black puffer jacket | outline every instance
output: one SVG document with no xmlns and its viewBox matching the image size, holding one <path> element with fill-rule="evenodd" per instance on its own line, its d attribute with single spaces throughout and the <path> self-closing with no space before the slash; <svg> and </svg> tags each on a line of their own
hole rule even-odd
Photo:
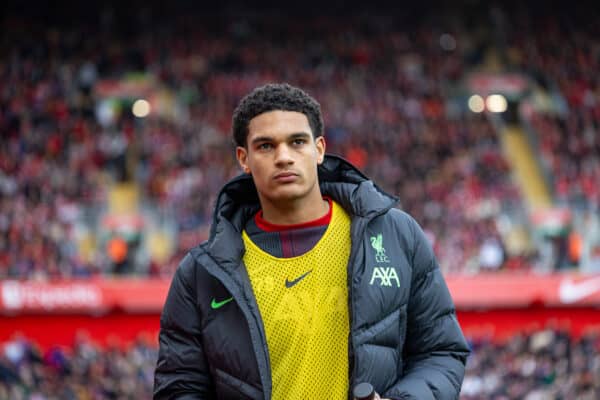
<svg viewBox="0 0 600 400">
<path fill-rule="evenodd" d="M 457 399 L 464 374 L 464 365 L 469 351 L 456 318 L 453 303 L 431 248 L 418 224 L 405 213 L 393 208 L 396 200 L 384 193 L 352 166 L 340 158 L 328 156 L 318 170 L 322 193 L 336 200 L 352 217 L 352 247 L 348 268 L 348 281 L 350 316 L 349 360 L 351 385 L 369 381 L 382 396 L 394 399 Z M 229 182 L 219 194 L 209 240 L 192 250 L 181 263 L 173 279 L 161 319 L 160 348 L 155 377 L 155 399 L 270 399 L 272 385 L 269 358 L 262 321 L 242 259 L 244 248 L 240 233 L 246 222 L 259 208 L 257 192 L 250 176 L 242 175 Z M 211 301 L 232 298 L 232 302 L 214 311 Z"/>
</svg>

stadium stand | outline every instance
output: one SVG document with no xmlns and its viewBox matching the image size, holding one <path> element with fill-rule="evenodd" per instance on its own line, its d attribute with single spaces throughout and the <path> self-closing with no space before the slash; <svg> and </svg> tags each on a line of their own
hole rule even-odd
<svg viewBox="0 0 600 400">
<path fill-rule="evenodd" d="M 597 334 L 591 334 L 575 339 L 564 331 L 548 329 L 539 331 L 526 335 L 517 335 L 503 343 L 494 343 L 483 341 L 471 343 L 474 351 L 467 364 L 467 371 L 460 398 L 466 400 L 501 399 L 523 399 L 527 400 L 540 399 L 596 399 L 600 394 L 599 380 L 600 368 L 598 354 L 599 338 Z"/>
<path fill-rule="evenodd" d="M 104 26 L 84 44 L 73 40 L 92 28 L 76 25 L 68 29 L 23 31 L 24 20 L 9 20 L 4 42 L 12 61 L 4 67 L 3 124 L 5 142 L 2 167 L 4 238 L 2 257 L 7 260 L 0 274 L 7 277 L 71 277 L 128 272 L 170 276 L 182 252 L 205 238 L 212 203 L 222 182 L 240 171 L 234 163 L 228 132 L 231 109 L 242 94 L 266 81 L 289 81 L 304 87 L 320 99 L 326 116 L 329 150 L 349 158 L 389 191 L 400 195 L 401 205 L 423 224 L 448 272 L 502 268 L 507 258 L 496 221 L 503 206 L 519 207 L 519 194 L 497 142 L 495 130 L 485 116 L 450 108 L 443 88 L 458 83 L 469 66 L 468 57 L 472 50 L 467 44 L 445 50 L 437 39 L 446 31 L 429 32 L 426 23 L 405 25 L 391 18 L 363 18 L 352 32 L 347 28 L 352 21 L 319 20 L 308 22 L 310 30 L 259 17 L 229 24 L 222 33 L 183 18 L 159 31 L 151 23 L 140 24 L 133 37 L 118 35 L 112 26 Z M 156 230 L 127 226 L 121 229 L 104 225 L 111 212 L 109 204 L 120 182 L 128 182 L 139 194 L 129 210 L 142 214 L 142 224 L 162 227 Z M 135 118 L 126 107 L 143 94 L 150 94 L 156 116 Z M 142 236 L 127 240 L 131 252 L 124 256 L 117 243 L 127 229 Z M 479 256 L 486 249 L 497 256 L 480 263 Z M 274 39 L 270 32 L 284 30 L 286 41 Z M 114 44 L 109 48 L 97 45 L 102 41 Z"/>
<path fill-rule="evenodd" d="M 469 358 L 461 395 L 461 400 L 540 399 L 570 399 L 593 400 L 600 396 L 600 338 L 597 332 L 576 338 L 559 329 L 545 329 L 525 334 L 515 335 L 500 343 L 482 339 L 472 341 L 473 355 Z M 19 337 L 5 343 L 0 354 L 0 399 L 24 400 L 29 399 L 70 399 L 151 398 L 153 373 L 157 355 L 156 347 L 150 344 L 147 338 L 141 337 L 130 346 L 120 346 L 116 343 L 103 349 L 81 334 L 70 348 L 54 347 L 42 351 L 24 337 Z"/>
<path fill-rule="evenodd" d="M 57 347 L 42 351 L 24 337 L 19 337 L 4 344 L 0 357 L 0 399 L 23 400 L 60 399 L 114 399 L 118 398 L 137 399 L 151 398 L 154 373 L 157 356 L 157 348 L 143 335 L 131 346 L 124 348 L 115 343 L 102 349 L 83 334 L 78 336 L 70 348 Z"/>
</svg>

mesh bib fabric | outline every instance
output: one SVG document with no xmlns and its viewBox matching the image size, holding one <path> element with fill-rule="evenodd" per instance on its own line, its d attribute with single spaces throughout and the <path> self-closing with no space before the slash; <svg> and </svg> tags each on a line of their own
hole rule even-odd
<svg viewBox="0 0 600 400">
<path fill-rule="evenodd" d="M 346 399 L 348 391 L 348 343 L 349 327 L 347 277 L 347 265 L 350 252 L 350 218 L 340 206 L 334 202 L 331 221 L 323 236 L 311 250 L 301 256 L 289 258 L 278 258 L 270 255 L 254 244 L 245 231 L 242 234 L 246 250 L 243 260 L 247 268 L 264 324 L 272 370 L 273 390 L 272 396 L 273 400 Z"/>
</svg>

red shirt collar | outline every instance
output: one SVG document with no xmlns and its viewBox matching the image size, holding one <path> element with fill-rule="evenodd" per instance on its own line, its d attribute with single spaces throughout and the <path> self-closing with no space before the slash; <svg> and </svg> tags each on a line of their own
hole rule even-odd
<svg viewBox="0 0 600 400">
<path fill-rule="evenodd" d="M 324 200 L 328 201 L 329 205 L 329 209 L 328 213 L 318 219 L 298 224 L 284 225 L 274 224 L 267 221 L 263 218 L 263 214 L 262 209 L 258 211 L 255 216 L 255 222 L 258 228 L 264 231 L 271 232 L 275 232 L 299 229 L 314 227 L 326 226 L 330 223 L 332 214 L 332 200 L 328 197 L 323 197 Z"/>
</svg>

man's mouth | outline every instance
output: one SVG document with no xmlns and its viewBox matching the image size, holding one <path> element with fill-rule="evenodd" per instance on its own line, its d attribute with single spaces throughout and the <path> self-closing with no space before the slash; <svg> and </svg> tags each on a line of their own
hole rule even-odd
<svg viewBox="0 0 600 400">
<path fill-rule="evenodd" d="M 276 181 L 284 183 L 291 182 L 296 180 L 298 176 L 296 173 L 290 172 L 282 172 L 275 175 L 274 178 Z"/>
</svg>

